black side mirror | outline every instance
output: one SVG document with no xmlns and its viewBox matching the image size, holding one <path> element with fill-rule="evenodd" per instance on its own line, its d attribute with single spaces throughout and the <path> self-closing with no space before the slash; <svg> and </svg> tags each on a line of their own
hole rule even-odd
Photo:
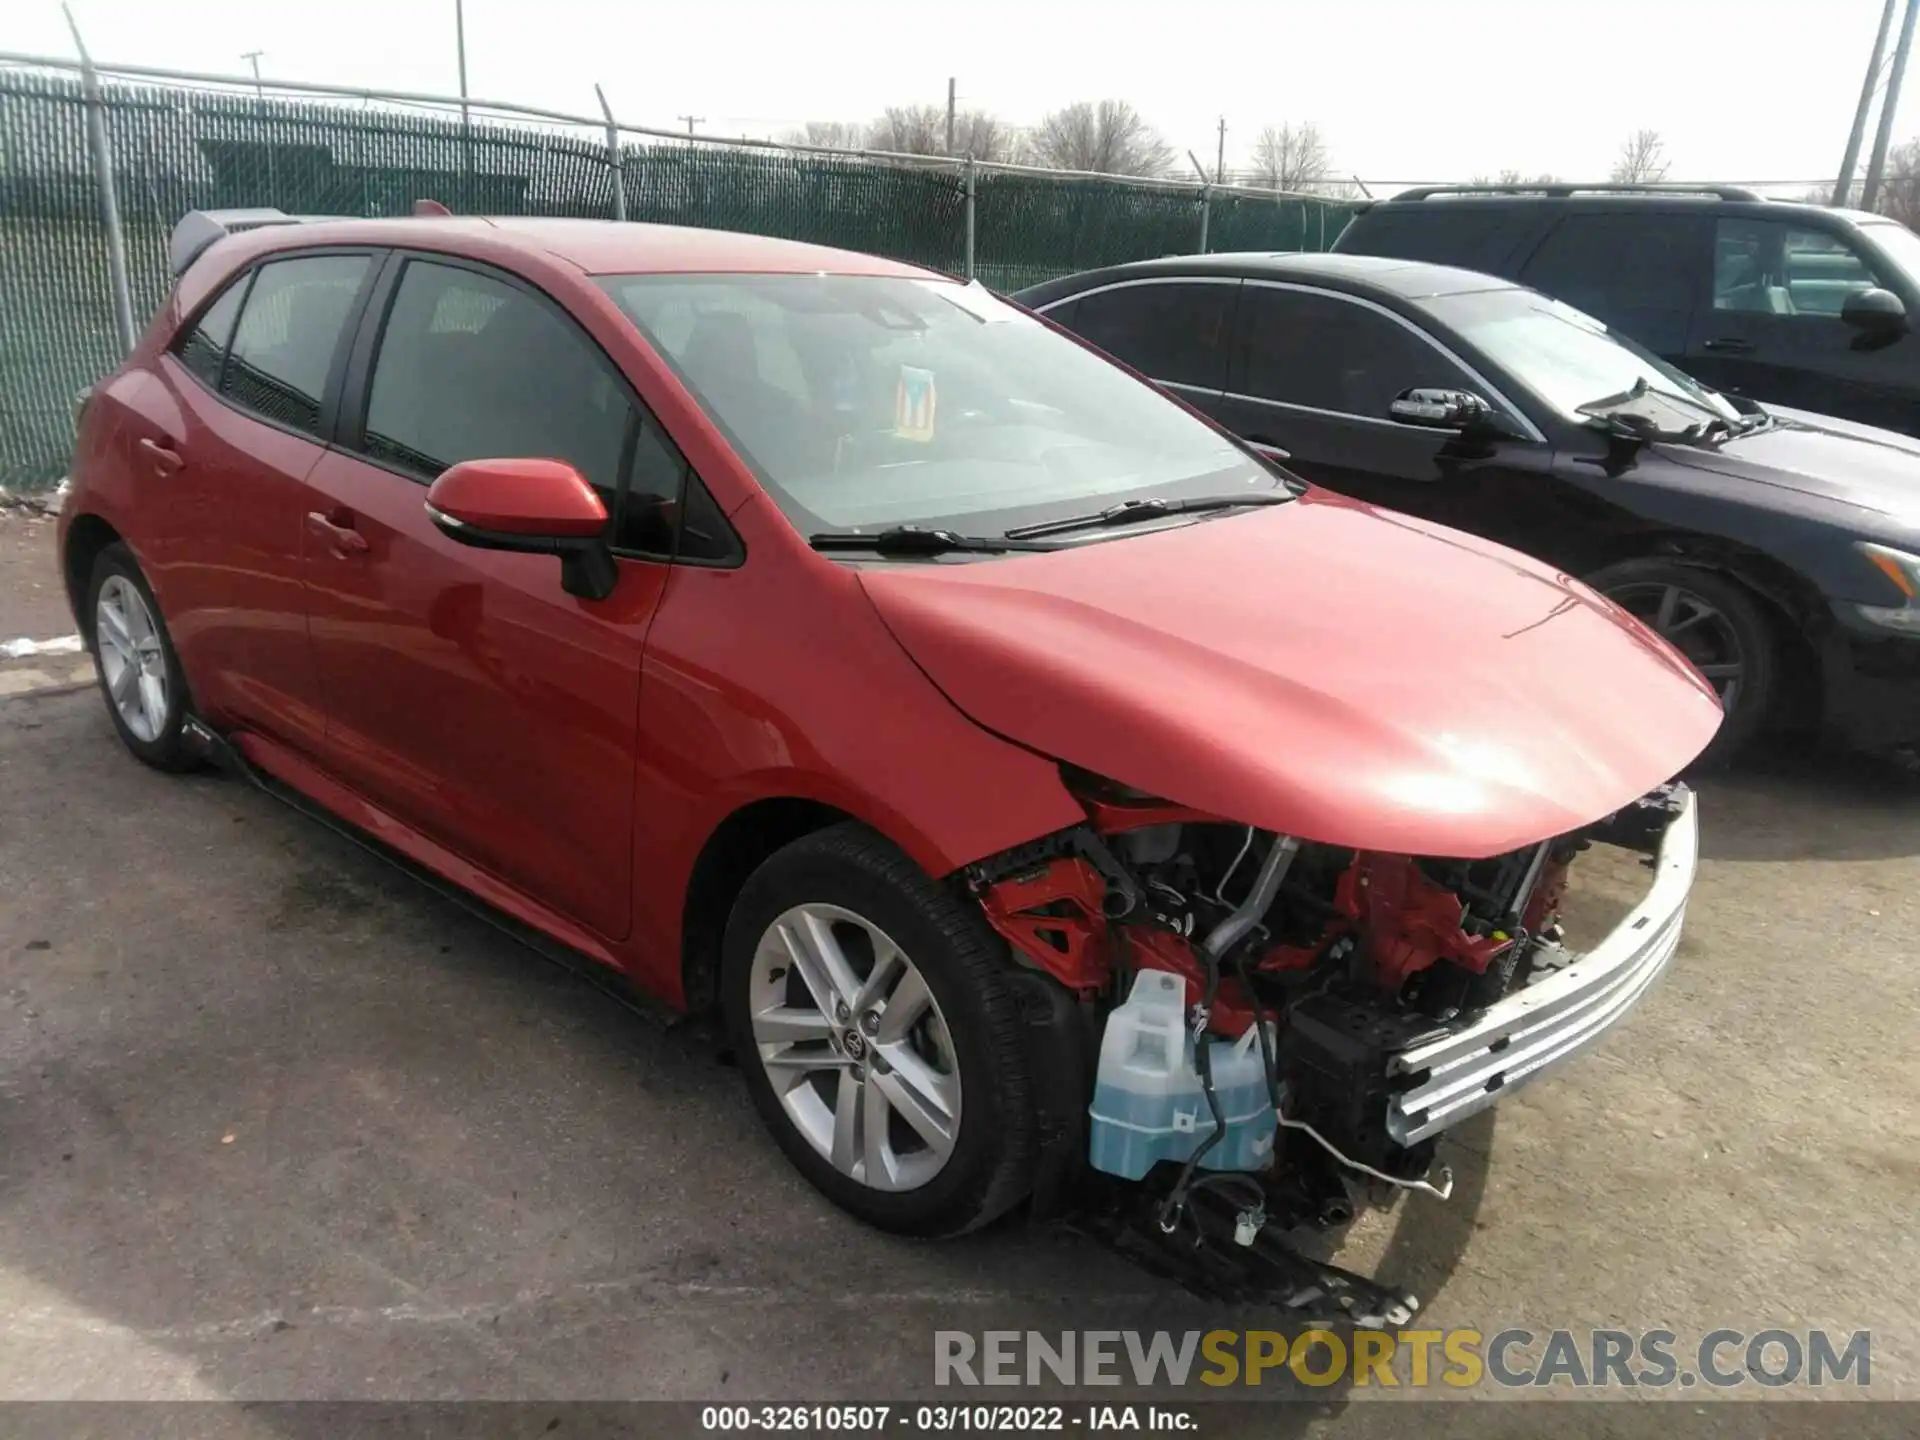
<svg viewBox="0 0 1920 1440">
<path fill-rule="evenodd" d="M 1391 418 L 1401 423 L 1439 429 L 1468 430 L 1483 426 L 1494 413 L 1487 401 L 1472 392 L 1452 389 L 1417 387 L 1404 392 L 1392 401 L 1390 407 Z"/>
<path fill-rule="evenodd" d="M 1859 348 L 1873 348 L 1890 343 L 1909 329 L 1906 307 L 1897 294 L 1882 288 L 1874 287 L 1854 292 L 1847 296 L 1840 311 L 1840 320 L 1859 332 L 1854 344 Z"/>
</svg>

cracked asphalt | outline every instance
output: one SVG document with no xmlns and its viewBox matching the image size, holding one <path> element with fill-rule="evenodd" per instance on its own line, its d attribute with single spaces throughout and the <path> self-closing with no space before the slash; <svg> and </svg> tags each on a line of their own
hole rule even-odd
<svg viewBox="0 0 1920 1440">
<path fill-rule="evenodd" d="M 1195 1302 L 1073 1234 L 1012 1224 L 943 1246 L 899 1241 L 864 1229 L 813 1195 L 763 1136 L 735 1074 L 692 1034 L 643 1019 L 328 831 L 232 779 L 154 775 L 125 755 L 89 689 L 0 698 L 0 1399 L 889 1399 L 931 1395 L 935 1329 L 1198 1328 L 1273 1323 Z M 1871 766 L 1808 758 L 1702 785 L 1706 856 L 1676 967 L 1605 1046 L 1467 1126 L 1448 1148 L 1460 1189 L 1449 1205 L 1420 1198 L 1356 1226 L 1344 1253 L 1426 1296 L 1426 1324 L 1482 1328 L 1872 1329 L 1874 1395 L 1920 1398 L 1920 1242 L 1911 1223 L 1920 1179 L 1920 797 Z M 1577 887 L 1574 929 L 1599 927 L 1644 880 L 1624 857 L 1598 855 Z M 1381 1407 L 1324 1395 L 1257 1429 L 1361 1434 Z M 1610 1406 L 1579 1406 L 1553 1428 L 1601 1435 Z"/>
</svg>

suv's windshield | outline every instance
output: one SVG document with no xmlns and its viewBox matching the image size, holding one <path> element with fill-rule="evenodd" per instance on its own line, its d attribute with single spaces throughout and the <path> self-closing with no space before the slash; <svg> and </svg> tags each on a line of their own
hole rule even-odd
<svg viewBox="0 0 1920 1440">
<path fill-rule="evenodd" d="M 1286 482 L 1166 397 L 977 286 L 927 279 L 814 275 L 669 275 L 604 277 L 600 282 L 687 384 L 802 533 L 911 525 L 991 533 L 1074 515 L 1135 498 L 1274 492 Z"/>
<path fill-rule="evenodd" d="M 1596 403 L 1646 395 L 1678 402 L 1700 420 L 1738 424 L 1741 414 L 1726 400 L 1582 312 L 1535 292 L 1513 289 L 1444 296 L 1425 302 L 1434 314 L 1486 354 L 1489 359 L 1563 415 L 1577 421 L 1587 417 Z M 1672 414 L 1671 405 L 1662 407 L 1662 419 Z"/>
</svg>

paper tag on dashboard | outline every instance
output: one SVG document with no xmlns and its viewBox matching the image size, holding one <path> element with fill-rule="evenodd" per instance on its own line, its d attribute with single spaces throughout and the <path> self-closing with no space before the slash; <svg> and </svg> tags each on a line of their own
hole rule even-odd
<svg viewBox="0 0 1920 1440">
<path fill-rule="evenodd" d="M 935 379 L 932 371 L 902 364 L 896 391 L 895 435 L 901 438 L 924 443 L 932 440 L 935 432 L 936 398 Z"/>
</svg>

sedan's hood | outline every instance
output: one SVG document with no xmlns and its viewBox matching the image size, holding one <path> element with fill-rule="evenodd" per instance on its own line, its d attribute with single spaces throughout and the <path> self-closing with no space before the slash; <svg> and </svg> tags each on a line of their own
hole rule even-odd
<svg viewBox="0 0 1920 1440">
<path fill-rule="evenodd" d="M 1768 405 L 1776 424 L 1757 432 L 1706 445 L 1672 444 L 1659 447 L 1663 456 L 1687 466 L 1912 521 L 1920 518 L 1920 442 L 1892 431 Z"/>
<path fill-rule="evenodd" d="M 1471 857 L 1500 853 L 1592 822 L 1668 779 L 1702 751 L 1721 719 L 1710 689 L 1671 648 L 1580 584 L 1500 546 L 1316 492 L 1298 503 L 1050 553 L 967 564 L 871 567 L 860 580 L 899 641 L 950 699 L 979 724 L 1029 748 L 1159 796 L 1230 819 L 1327 843 L 1405 853 Z"/>
</svg>

